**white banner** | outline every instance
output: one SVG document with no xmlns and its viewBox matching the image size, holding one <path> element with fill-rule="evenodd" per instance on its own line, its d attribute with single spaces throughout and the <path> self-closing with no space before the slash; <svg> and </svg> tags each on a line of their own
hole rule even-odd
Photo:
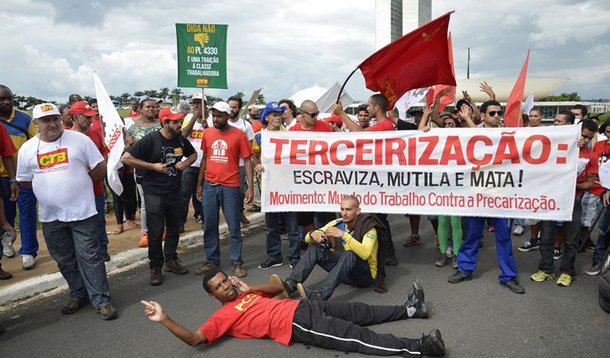
<svg viewBox="0 0 610 358">
<path fill-rule="evenodd" d="M 267 212 L 318 211 L 338 212 L 341 196 L 352 195 L 359 197 L 364 212 L 523 218 L 534 218 L 544 220 L 570 220 L 574 201 L 578 159 L 577 141 L 580 136 L 580 125 L 529 128 L 457 129 L 433 129 L 426 133 L 415 131 L 336 133 L 323 133 L 262 131 L 262 161 L 265 169 L 262 178 L 262 211 Z"/>
<path fill-rule="evenodd" d="M 426 87 L 424 88 L 414 89 L 406 92 L 400 99 L 396 102 L 395 107 L 398 111 L 399 118 L 404 120 L 407 118 L 406 114 L 409 108 L 423 100 L 430 89 L 430 87 Z"/>
<path fill-rule="evenodd" d="M 104 140 L 110 151 L 108 158 L 107 169 L 108 184 L 115 193 L 119 195 L 123 192 L 123 188 L 117 171 L 123 166 L 120 161 L 124 148 L 124 141 L 123 132 L 124 124 L 114 106 L 101 81 L 94 71 L 94 77 L 96 96 L 98 103 L 99 112 L 104 126 L 105 136 Z"/>
</svg>

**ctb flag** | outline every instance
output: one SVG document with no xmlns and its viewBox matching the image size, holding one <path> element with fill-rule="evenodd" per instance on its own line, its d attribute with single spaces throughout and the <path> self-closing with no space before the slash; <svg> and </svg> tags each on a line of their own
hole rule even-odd
<svg viewBox="0 0 610 358">
<path fill-rule="evenodd" d="M 448 28 L 451 12 L 450 12 L 425 25 L 424 25 L 400 38 L 374 53 L 358 66 L 366 80 L 366 87 L 370 90 L 384 94 L 389 100 L 389 109 L 393 108 L 396 101 L 408 90 L 440 84 L 456 86 L 456 82 L 449 59 Z"/>
</svg>

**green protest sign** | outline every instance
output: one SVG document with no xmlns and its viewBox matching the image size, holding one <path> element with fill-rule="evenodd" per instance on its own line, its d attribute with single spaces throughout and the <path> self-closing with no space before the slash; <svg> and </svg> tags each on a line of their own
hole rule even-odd
<svg viewBox="0 0 610 358">
<path fill-rule="evenodd" d="M 178 69 L 178 76 L 177 87 L 184 87 L 215 88 L 227 89 L 226 68 L 226 54 L 227 32 L 228 25 L 210 24 L 176 24 Z"/>
</svg>

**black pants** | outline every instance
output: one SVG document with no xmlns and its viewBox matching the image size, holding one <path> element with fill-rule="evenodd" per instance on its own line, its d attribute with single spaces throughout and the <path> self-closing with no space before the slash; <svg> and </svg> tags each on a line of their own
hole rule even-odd
<svg viewBox="0 0 610 358">
<path fill-rule="evenodd" d="M 300 302 L 295 312 L 292 329 L 292 341 L 334 350 L 349 352 L 356 352 L 374 355 L 401 355 L 409 357 L 421 357 L 419 339 L 400 338 L 389 334 L 379 334 L 365 327 L 365 326 L 403 319 L 407 319 L 407 311 L 405 306 L 374 306 L 356 302 L 336 302 L 307 300 Z"/>
<path fill-rule="evenodd" d="M 182 199 L 178 196 L 173 194 L 161 196 L 144 192 L 147 214 L 148 238 L 148 254 L 150 262 L 150 267 L 162 267 L 165 261 L 172 259 L 177 257 L 176 251 L 179 239 L 180 219 L 182 208 Z M 162 240 L 164 228 L 166 232 L 166 239 L 164 247 Z"/>
<path fill-rule="evenodd" d="M 388 214 L 375 214 L 378 218 L 384 225 L 384 235 L 382 235 L 384 242 L 383 244 L 385 249 L 385 255 L 386 259 L 390 260 L 392 259 L 396 259 L 395 249 L 393 243 L 390 225 L 388 219 Z"/>
<path fill-rule="evenodd" d="M 135 181 L 132 173 L 128 173 L 126 174 L 121 174 L 120 179 L 123 187 L 123 191 L 120 196 L 112 191 L 115 215 L 117 225 L 121 225 L 124 221 L 123 218 L 130 220 L 135 220 L 135 213 L 137 208 L 136 191 Z"/>
</svg>

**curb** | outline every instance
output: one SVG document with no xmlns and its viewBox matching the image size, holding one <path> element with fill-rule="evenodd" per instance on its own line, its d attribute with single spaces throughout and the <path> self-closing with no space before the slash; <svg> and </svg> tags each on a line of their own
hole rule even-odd
<svg viewBox="0 0 610 358">
<path fill-rule="evenodd" d="M 67 284 L 60 272 L 37 276 L 9 286 L 1 290 L 0 295 L 0 312 L 13 305 L 24 303 L 29 299 L 34 298 L 39 296 L 44 297 L 57 293 L 56 291 L 63 290 L 68 288 Z M 136 248 L 113 255 L 111 261 L 106 263 L 106 268 L 107 276 L 109 277 L 131 269 L 139 265 L 144 265 L 148 256 L 148 252 L 147 248 Z M 199 246 L 203 246 L 203 230 L 198 230 L 184 235 L 181 235 L 178 248 L 194 248 Z M 253 229 L 264 223 L 264 213 L 256 213 L 248 216 L 249 224 L 241 229 Z M 219 231 L 221 239 L 228 233 L 228 228 L 226 223 L 219 226 Z"/>
</svg>

